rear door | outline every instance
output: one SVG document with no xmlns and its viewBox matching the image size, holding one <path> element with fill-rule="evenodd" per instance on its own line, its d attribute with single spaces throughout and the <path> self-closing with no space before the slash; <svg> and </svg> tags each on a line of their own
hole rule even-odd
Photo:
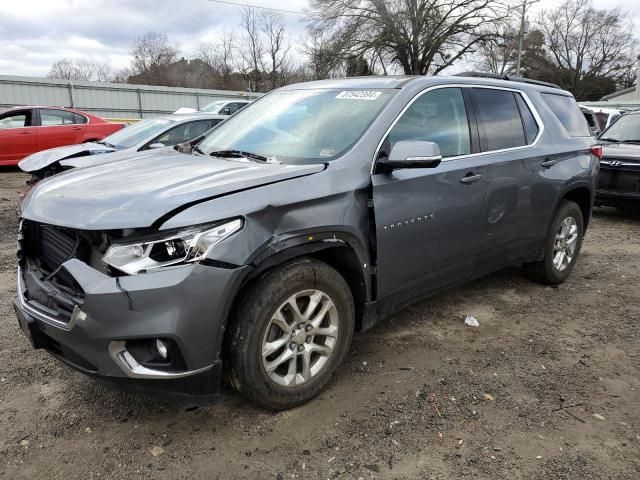
<svg viewBox="0 0 640 480">
<path fill-rule="evenodd" d="M 83 137 L 84 130 L 87 124 L 81 123 L 84 117 L 69 111 L 54 109 L 38 109 L 39 116 L 38 135 L 38 150 L 44 150 L 55 147 L 79 143 Z"/>
<path fill-rule="evenodd" d="M 464 89 L 453 87 L 428 90 L 417 96 L 401 115 L 384 139 L 377 158 L 387 155 L 398 140 L 419 140 L 437 142 L 444 160 L 435 168 L 396 170 L 390 173 L 374 173 L 372 177 L 377 245 L 377 291 L 383 305 L 389 302 L 398 304 L 439 287 L 473 276 L 479 247 L 482 243 L 483 231 L 482 215 L 485 196 L 484 167 L 481 159 L 468 155 L 477 150 L 477 130 L 466 106 Z"/>
<path fill-rule="evenodd" d="M 470 89 L 479 130 L 481 155 L 487 159 L 486 170 L 487 200 L 483 216 L 485 224 L 483 246 L 479 258 L 478 268 L 481 272 L 492 271 L 509 264 L 530 254 L 531 249 L 545 230 L 542 220 L 546 219 L 555 199 L 553 194 L 545 194 L 545 179 L 537 175 L 544 160 L 536 147 L 536 143 L 542 131 L 542 123 L 529 100 L 523 92 L 503 88 L 475 87 Z"/>
<path fill-rule="evenodd" d="M 0 165 L 11 165 L 16 163 L 37 150 L 37 132 L 33 125 L 34 113 L 32 109 L 14 110 L 0 115 Z"/>
</svg>

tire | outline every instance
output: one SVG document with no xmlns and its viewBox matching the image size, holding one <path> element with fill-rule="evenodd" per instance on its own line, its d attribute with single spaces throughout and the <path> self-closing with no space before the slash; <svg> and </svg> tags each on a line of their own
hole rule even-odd
<svg viewBox="0 0 640 480">
<path fill-rule="evenodd" d="M 584 223 L 582 212 L 577 204 L 573 201 L 563 200 L 557 210 L 546 239 L 543 260 L 529 264 L 527 268 L 530 274 L 535 280 L 545 284 L 554 285 L 561 284 L 568 278 L 576 263 L 580 253 L 584 230 Z M 561 231 L 563 225 L 572 230 L 575 226 L 575 241 L 567 243 L 564 249 L 565 255 L 561 264 L 554 263 L 554 258 L 558 261 L 559 257 L 555 257 L 563 246 L 555 243 L 560 240 L 560 235 L 569 230 Z M 572 253 L 568 255 L 571 251 L 570 243 L 575 243 Z M 573 238 L 573 234 L 570 233 L 569 239 Z"/>
<path fill-rule="evenodd" d="M 250 401 L 264 408 L 275 411 L 287 409 L 303 404 L 318 395 L 327 385 L 336 369 L 342 362 L 350 346 L 355 325 L 354 301 L 345 279 L 334 269 L 325 263 L 309 258 L 300 258 L 270 270 L 263 274 L 242 297 L 229 329 L 225 350 L 227 380 L 238 393 Z M 319 304 L 316 308 L 308 308 L 312 298 Z M 294 301 L 299 313 L 292 307 Z"/>
</svg>

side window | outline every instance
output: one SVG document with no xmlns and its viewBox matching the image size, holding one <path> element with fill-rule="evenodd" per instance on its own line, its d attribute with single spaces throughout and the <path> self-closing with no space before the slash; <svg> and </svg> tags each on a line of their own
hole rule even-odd
<svg viewBox="0 0 640 480">
<path fill-rule="evenodd" d="M 449 157 L 467 154 L 471 153 L 469 124 L 462 91 L 458 88 L 443 88 L 430 91 L 422 95 L 413 102 L 394 126 L 383 145 L 382 155 L 388 155 L 396 142 L 406 140 L 428 141 L 437 143 L 443 157 Z"/>
<path fill-rule="evenodd" d="M 562 95 L 547 93 L 541 93 L 541 96 L 564 127 L 571 137 L 587 137 L 591 136 L 588 124 L 573 97 Z"/>
<path fill-rule="evenodd" d="M 523 122 L 514 93 L 510 91 L 480 88 L 472 88 L 472 94 L 477 111 L 478 123 L 481 136 L 481 151 L 490 151 L 523 146 L 527 144 Z"/>
<path fill-rule="evenodd" d="M 16 128 L 27 127 L 32 125 L 31 120 L 31 110 L 25 111 L 17 111 L 6 114 L 0 117 L 0 129 L 9 129 Z"/>
<path fill-rule="evenodd" d="M 84 116 L 79 114 L 73 113 L 73 123 L 78 124 L 84 124 L 88 123 L 88 121 L 87 117 Z"/>
<path fill-rule="evenodd" d="M 40 109 L 41 125 L 44 126 L 53 126 L 68 125 L 76 123 L 74 120 L 74 113 L 61 110 L 56 110 Z"/>
<path fill-rule="evenodd" d="M 166 146 L 171 146 L 189 141 L 209 130 L 213 125 L 211 120 L 202 120 L 200 121 L 188 122 L 173 128 L 163 134 L 149 143 L 162 143 Z"/>
<path fill-rule="evenodd" d="M 529 107 L 520 93 L 515 95 L 524 127 L 525 135 L 527 144 L 532 144 L 539 132 L 539 127 Z"/>
</svg>

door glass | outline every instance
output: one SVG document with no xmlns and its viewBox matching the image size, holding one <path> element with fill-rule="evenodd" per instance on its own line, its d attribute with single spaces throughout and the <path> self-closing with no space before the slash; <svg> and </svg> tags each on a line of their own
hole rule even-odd
<svg viewBox="0 0 640 480">
<path fill-rule="evenodd" d="M 573 97 L 564 95 L 545 93 L 541 93 L 541 97 L 554 113 L 570 136 L 577 137 L 587 137 L 591 135 L 587 122 Z"/>
<path fill-rule="evenodd" d="M 69 125 L 75 123 L 74 118 L 74 113 L 60 110 L 52 110 L 40 109 L 41 119 L 41 126 L 50 126 Z"/>
<path fill-rule="evenodd" d="M 29 112 L 21 111 L 6 115 L 0 119 L 0 129 L 7 129 L 25 127 L 31 125 L 30 118 L 31 116 Z"/>
<path fill-rule="evenodd" d="M 510 91 L 478 88 L 473 88 L 472 93 L 477 110 L 478 119 L 481 136 L 481 150 L 486 151 L 498 150 L 523 146 L 527 144 L 522 120 L 514 93 Z"/>
<path fill-rule="evenodd" d="M 151 143 L 162 143 L 167 146 L 172 146 L 181 143 L 187 142 L 206 132 L 207 131 L 212 128 L 213 124 L 211 120 L 202 120 L 204 121 L 189 122 L 178 126 L 166 132 Z"/>
<path fill-rule="evenodd" d="M 471 152 L 469 126 L 462 90 L 458 88 L 444 88 L 430 91 L 422 95 L 406 110 L 390 132 L 383 146 L 384 155 L 388 155 L 395 143 L 404 140 L 428 141 L 437 143 L 443 157 L 448 157 L 468 154 Z"/>
</svg>

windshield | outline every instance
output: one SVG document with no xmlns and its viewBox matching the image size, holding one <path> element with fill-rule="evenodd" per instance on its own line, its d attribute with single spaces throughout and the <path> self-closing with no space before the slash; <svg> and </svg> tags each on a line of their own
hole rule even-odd
<svg viewBox="0 0 640 480">
<path fill-rule="evenodd" d="M 110 145 L 117 149 L 130 148 L 146 140 L 150 140 L 155 135 L 171 124 L 176 122 L 163 118 L 153 118 L 151 119 L 142 120 L 135 124 L 124 128 L 109 136 L 102 140 L 102 143 Z"/>
<path fill-rule="evenodd" d="M 640 142 L 640 115 L 635 114 L 633 115 L 626 115 L 621 117 L 606 130 L 601 134 L 600 139 L 607 140 L 618 142 Z"/>
<path fill-rule="evenodd" d="M 232 151 L 249 152 L 283 163 L 324 163 L 341 155 L 358 140 L 392 96 L 396 90 L 336 90 L 319 89 L 315 90 L 290 90 L 273 92 L 252 103 L 224 122 L 205 138 L 199 148 L 207 155 L 217 151 Z"/>
<path fill-rule="evenodd" d="M 215 101 L 213 102 L 208 104 L 201 108 L 201 111 L 217 113 L 219 109 L 227 103 L 229 102 L 225 101 Z"/>
</svg>

